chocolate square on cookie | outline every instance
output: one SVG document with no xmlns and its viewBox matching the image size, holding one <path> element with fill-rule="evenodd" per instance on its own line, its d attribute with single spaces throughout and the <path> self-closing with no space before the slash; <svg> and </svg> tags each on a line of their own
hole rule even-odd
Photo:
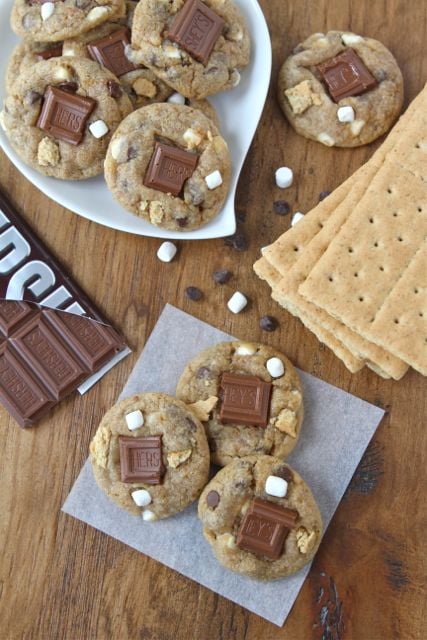
<svg viewBox="0 0 427 640">
<path fill-rule="evenodd" d="M 165 470 L 162 458 L 162 436 L 149 436 L 141 438 L 129 437 L 124 437 L 119 437 L 121 481 L 125 483 L 136 483 L 141 482 L 147 484 L 161 484 Z"/>
<path fill-rule="evenodd" d="M 48 86 L 44 96 L 44 100 L 41 112 L 37 123 L 37 127 L 47 132 L 57 139 L 73 145 L 79 145 L 82 141 L 84 134 L 87 120 L 96 106 L 96 101 L 91 98 L 81 96 L 67 92 L 56 87 Z"/>
<path fill-rule="evenodd" d="M 127 58 L 125 52 L 126 47 L 129 43 L 128 29 L 122 28 L 102 38 L 87 45 L 87 48 L 91 58 L 108 69 L 118 77 L 135 70 L 138 68 Z"/>
<path fill-rule="evenodd" d="M 266 427 L 268 422 L 269 408 L 269 404 L 272 387 L 271 383 L 264 382 L 255 376 L 243 375 L 231 373 L 224 373 L 221 378 L 221 387 L 224 392 L 224 396 L 221 407 L 220 414 L 221 421 L 254 426 Z"/>
<path fill-rule="evenodd" d="M 287 508 L 260 498 L 254 498 L 244 518 L 239 531 L 237 539 L 237 545 L 242 549 L 273 559 L 279 558 L 283 551 L 283 545 L 289 533 L 289 529 L 294 527 L 299 516 L 298 511 Z"/>
<path fill-rule="evenodd" d="M 180 46 L 194 58 L 203 64 L 206 65 L 224 26 L 225 21 L 200 0 L 187 0 L 180 12 L 176 16 L 172 24 L 168 34 L 168 38 Z"/>
<path fill-rule="evenodd" d="M 349 48 L 340 54 L 320 64 L 316 67 L 327 86 L 332 99 L 337 103 L 344 98 L 359 95 L 373 88 L 378 84 L 361 59 L 354 50 Z"/>
<path fill-rule="evenodd" d="M 148 167 L 144 181 L 145 186 L 167 193 L 171 193 L 174 196 L 179 196 L 187 179 L 191 177 L 196 167 L 199 158 L 198 154 L 188 152 L 173 146 L 158 142 L 156 142 L 153 154 Z"/>
</svg>

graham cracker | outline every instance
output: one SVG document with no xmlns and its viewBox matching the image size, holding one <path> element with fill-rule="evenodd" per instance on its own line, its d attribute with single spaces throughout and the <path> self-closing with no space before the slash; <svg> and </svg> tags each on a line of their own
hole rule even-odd
<svg viewBox="0 0 427 640">
<path fill-rule="evenodd" d="M 304 283 L 299 287 L 299 291 L 305 298 L 330 314 L 367 339 L 389 347 L 390 336 L 378 337 L 376 329 L 370 330 L 385 303 L 423 242 L 427 232 L 427 218 L 425 208 L 427 185 L 423 178 L 423 169 L 426 165 L 427 153 L 427 89 L 425 88 L 413 103 L 407 113 L 399 123 L 400 136 L 398 141 L 399 155 L 395 150 L 387 156 L 363 197 L 337 235 L 314 267 Z M 409 365 L 413 363 L 413 351 L 406 340 L 405 359 Z"/>
<path fill-rule="evenodd" d="M 307 328 L 323 343 L 332 350 L 335 355 L 340 358 L 346 367 L 353 373 L 359 371 L 365 365 L 364 360 L 353 355 L 335 336 L 302 312 L 294 307 L 286 301 L 283 303 L 275 298 L 275 287 L 281 279 L 281 274 L 264 258 L 262 258 L 254 264 L 254 269 L 257 275 L 263 280 L 267 281 L 272 289 L 272 297 L 291 314 L 300 319 Z"/>
</svg>

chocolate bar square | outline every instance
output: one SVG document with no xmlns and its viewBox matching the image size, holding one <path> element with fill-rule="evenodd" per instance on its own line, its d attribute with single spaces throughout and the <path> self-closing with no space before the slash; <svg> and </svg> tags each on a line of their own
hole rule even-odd
<svg viewBox="0 0 427 640">
<path fill-rule="evenodd" d="M 327 86 L 330 94 L 333 100 L 338 103 L 343 98 L 359 95 L 375 87 L 377 83 L 375 79 L 366 67 L 361 59 L 354 50 L 349 48 L 340 54 L 319 65 L 316 67 Z"/>
<path fill-rule="evenodd" d="M 176 16 L 171 26 L 168 37 L 171 41 L 175 42 L 202 64 L 206 65 L 225 24 L 224 20 L 205 4 L 200 0 L 187 0 L 180 12 Z"/>
<path fill-rule="evenodd" d="M 138 68 L 126 57 L 125 50 L 127 45 L 129 45 L 129 37 L 127 28 L 123 28 L 110 34 L 105 37 L 91 43 L 87 47 L 89 53 L 93 60 L 94 60 L 108 69 L 118 77 L 123 75 Z"/>
<path fill-rule="evenodd" d="M 283 545 L 289 533 L 289 529 L 294 527 L 299 516 L 298 512 L 260 498 L 254 498 L 248 510 L 245 515 L 240 528 L 237 539 L 237 545 L 242 549 L 273 559 L 279 558 L 283 551 Z"/>
<path fill-rule="evenodd" d="M 36 53 L 38 59 L 41 60 L 46 60 L 50 59 L 54 57 L 58 57 L 62 56 L 63 49 L 63 45 L 61 44 L 59 45 L 50 47 L 44 50 L 40 51 Z"/>
<path fill-rule="evenodd" d="M 268 424 L 269 404 L 272 387 L 271 383 L 264 382 L 258 378 L 254 376 L 243 375 L 231 373 L 224 373 L 221 378 L 221 387 L 224 393 L 220 411 L 220 421 L 227 422 L 264 427 Z"/>
<path fill-rule="evenodd" d="M 79 96 L 60 89 L 56 87 L 48 86 L 44 98 L 42 109 L 36 126 L 45 131 L 57 139 L 73 145 L 79 145 L 83 139 L 86 123 L 89 117 L 96 105 L 96 101 L 91 98 Z"/>
<path fill-rule="evenodd" d="M 156 142 L 153 154 L 148 167 L 144 181 L 145 186 L 167 193 L 170 193 L 175 196 L 179 196 L 182 191 L 185 181 L 192 176 L 197 164 L 199 158 L 198 154 L 188 152 L 179 148 L 162 143 Z"/>
<path fill-rule="evenodd" d="M 146 484 L 161 484 L 165 470 L 162 458 L 162 436 L 149 436 L 141 438 L 128 437 L 120 436 L 119 442 L 121 473 L 121 480 L 125 483 L 135 483 L 140 482 Z"/>
</svg>

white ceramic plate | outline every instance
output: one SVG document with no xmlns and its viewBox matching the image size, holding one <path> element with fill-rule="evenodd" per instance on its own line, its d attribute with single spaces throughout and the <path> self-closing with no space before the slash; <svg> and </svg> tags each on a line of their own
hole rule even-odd
<svg viewBox="0 0 427 640">
<path fill-rule="evenodd" d="M 253 138 L 265 103 L 271 75 L 271 43 L 265 19 L 257 0 L 234 0 L 247 19 L 252 41 L 252 53 L 251 64 L 242 74 L 242 80 L 238 87 L 230 91 L 219 94 L 211 99 L 220 116 L 222 133 L 229 145 L 232 158 L 233 170 L 229 195 L 220 214 L 208 224 L 197 230 L 186 232 L 176 232 L 160 229 L 141 219 L 127 212 L 113 200 L 102 176 L 82 182 L 56 180 L 42 175 L 25 165 L 10 146 L 4 133 L 0 128 L 0 145 L 19 171 L 35 186 L 46 195 L 64 207 L 84 217 L 99 223 L 119 230 L 146 236 L 174 239 L 206 239 L 226 236 L 234 233 L 236 227 L 234 205 L 236 187 L 243 164 Z M 9 16 L 13 0 L 0 0 L 0 105 L 5 97 L 5 91 L 3 79 L 9 55 L 17 42 L 17 38 L 9 28 Z"/>
</svg>

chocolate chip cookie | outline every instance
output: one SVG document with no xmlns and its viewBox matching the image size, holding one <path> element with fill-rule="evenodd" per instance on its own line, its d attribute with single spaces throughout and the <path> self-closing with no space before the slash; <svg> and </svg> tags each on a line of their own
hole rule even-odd
<svg viewBox="0 0 427 640">
<path fill-rule="evenodd" d="M 143 521 L 152 521 L 170 516 L 184 509 L 199 496 L 208 479 L 209 465 L 209 451 L 203 427 L 199 421 L 183 403 L 165 394 L 157 393 L 146 393 L 132 396 L 114 405 L 104 416 L 90 446 L 91 461 L 97 483 L 108 496 L 121 507 L 136 515 L 142 515 Z"/>
<path fill-rule="evenodd" d="M 11 27 L 18 35 L 42 42 L 55 42 L 80 35 L 111 19 L 125 14 L 125 0 L 14 0 L 11 17 Z"/>
<path fill-rule="evenodd" d="M 228 191 L 231 169 L 230 157 L 227 145 L 214 123 L 200 111 L 186 106 L 171 104 L 152 104 L 136 111 L 125 119 L 118 128 L 110 143 L 105 164 L 105 173 L 107 184 L 116 200 L 127 210 L 159 227 L 175 230 L 186 230 L 198 228 L 209 221 L 220 211 Z"/>
<path fill-rule="evenodd" d="M 129 55 L 135 63 L 141 63 L 150 68 L 163 80 L 184 96 L 201 98 L 236 86 L 240 80 L 240 71 L 249 63 L 250 53 L 250 40 L 245 20 L 233 3 L 229 0 L 174 0 L 168 3 L 161 0 L 141 0 L 135 12 L 132 34 L 132 48 Z"/>
<path fill-rule="evenodd" d="M 199 499 L 198 512 L 203 525 L 203 533 L 221 564 L 232 571 L 260 580 L 274 580 L 296 572 L 311 560 L 318 549 L 322 533 L 322 522 L 320 512 L 310 489 L 297 472 L 276 457 L 262 455 L 244 457 L 231 463 L 219 471 L 204 489 Z"/>
<path fill-rule="evenodd" d="M 328 146 L 353 147 L 369 143 L 389 130 L 401 111 L 403 99 L 403 78 L 396 61 L 388 49 L 377 40 L 342 31 L 331 31 L 326 34 L 316 33 L 297 46 L 281 68 L 278 80 L 278 95 L 280 106 L 290 123 L 297 133 Z"/>
<path fill-rule="evenodd" d="M 132 104 L 124 92 L 118 86 L 116 77 L 93 61 L 78 58 L 60 57 L 40 62 L 20 75 L 14 84 L 11 93 L 6 99 L 0 121 L 13 148 L 24 161 L 41 173 L 61 179 L 82 180 L 102 173 L 105 154 L 113 132 L 126 115 L 132 111 Z"/>
<path fill-rule="evenodd" d="M 270 454 L 283 459 L 290 453 L 297 443 L 303 417 L 302 389 L 298 375 L 290 361 L 274 348 L 262 344 L 238 342 L 225 342 L 205 350 L 188 363 L 178 383 L 176 393 L 177 397 L 197 410 L 205 411 L 206 415 L 199 414 L 206 428 L 213 463 L 223 466 L 238 458 L 253 454 Z"/>
</svg>

